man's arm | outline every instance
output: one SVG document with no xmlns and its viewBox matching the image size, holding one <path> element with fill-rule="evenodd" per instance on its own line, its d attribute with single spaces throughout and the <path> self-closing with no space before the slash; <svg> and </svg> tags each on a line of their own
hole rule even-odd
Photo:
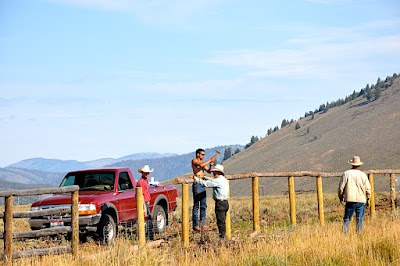
<svg viewBox="0 0 400 266">
<path fill-rule="evenodd" d="M 209 165 L 211 166 L 207 167 L 204 168 L 206 172 L 211 173 L 211 169 L 213 164 L 214 164 L 214 161 L 211 161 Z"/>
<path fill-rule="evenodd" d="M 199 183 L 201 185 L 205 187 L 218 187 L 220 186 L 219 182 L 218 182 L 214 179 L 208 179 L 204 180 L 196 177 L 194 178 L 195 182 L 195 183 Z"/>
<path fill-rule="evenodd" d="M 212 158 L 206 161 L 204 161 L 204 162 L 196 158 L 192 160 L 192 164 L 196 166 L 200 166 L 202 168 L 206 166 L 212 162 L 212 163 L 216 160 Z"/>
<path fill-rule="evenodd" d="M 366 177 L 365 181 L 366 180 L 365 184 L 366 194 L 367 200 L 368 202 L 371 198 L 371 186 L 367 176 L 364 177 Z"/>
<path fill-rule="evenodd" d="M 340 180 L 338 190 L 338 197 L 341 202 L 343 201 L 343 193 L 345 185 L 344 178 L 345 180 L 345 174 L 343 174 Z"/>
</svg>

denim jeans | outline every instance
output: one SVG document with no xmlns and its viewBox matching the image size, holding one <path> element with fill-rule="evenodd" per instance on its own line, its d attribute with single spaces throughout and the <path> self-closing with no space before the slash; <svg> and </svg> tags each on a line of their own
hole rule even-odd
<svg viewBox="0 0 400 266">
<path fill-rule="evenodd" d="M 199 216 L 198 218 L 199 212 L 199 208 L 200 210 L 200 222 L 205 224 L 206 218 L 207 201 L 206 194 L 206 189 L 202 185 L 195 183 L 192 188 L 193 190 L 193 202 L 194 202 L 192 214 L 192 218 L 193 224 L 192 223 L 193 228 L 198 227 L 199 225 Z"/>
<path fill-rule="evenodd" d="M 154 239 L 154 235 L 153 222 L 149 207 L 149 202 L 145 202 L 145 206 L 146 204 L 148 218 L 146 222 L 146 239 L 153 241 Z"/>
<path fill-rule="evenodd" d="M 349 231 L 349 226 L 354 212 L 356 212 L 356 217 L 357 233 L 361 233 L 363 226 L 363 221 L 365 210 L 365 203 L 353 202 L 347 202 L 345 208 L 345 212 L 343 220 L 343 226 L 342 228 L 344 233 L 347 234 Z"/>
</svg>

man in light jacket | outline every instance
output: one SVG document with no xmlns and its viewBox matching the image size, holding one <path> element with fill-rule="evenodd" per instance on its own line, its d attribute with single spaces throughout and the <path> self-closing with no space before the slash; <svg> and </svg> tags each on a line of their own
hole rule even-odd
<svg viewBox="0 0 400 266">
<path fill-rule="evenodd" d="M 358 233 L 361 233 L 363 225 L 363 221 L 365 210 L 365 205 L 371 196 L 371 186 L 367 177 L 367 175 L 360 170 L 360 166 L 364 163 L 361 161 L 359 156 L 354 156 L 353 160 L 349 160 L 349 164 L 352 164 L 352 169 L 344 172 L 340 180 L 338 191 L 338 197 L 341 202 L 346 202 L 345 209 L 343 221 L 343 231 L 346 235 L 349 231 L 349 225 L 353 215 L 356 211 L 356 219 L 357 229 Z"/>
<path fill-rule="evenodd" d="M 228 195 L 229 189 L 229 185 L 228 181 L 225 177 L 224 171 L 224 167 L 218 163 L 211 171 L 214 175 L 214 179 L 206 177 L 204 177 L 204 180 L 194 176 L 195 183 L 200 184 L 205 187 L 213 187 L 213 198 L 215 201 L 215 213 L 217 221 L 217 225 L 219 232 L 219 238 L 226 238 L 226 224 L 225 222 L 226 218 L 226 214 L 229 208 Z"/>
</svg>

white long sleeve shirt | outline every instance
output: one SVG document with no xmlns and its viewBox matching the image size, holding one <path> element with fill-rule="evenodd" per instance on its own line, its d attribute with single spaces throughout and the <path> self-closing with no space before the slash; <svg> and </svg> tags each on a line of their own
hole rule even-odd
<svg viewBox="0 0 400 266">
<path fill-rule="evenodd" d="M 213 199 L 216 200 L 226 200 L 228 199 L 228 195 L 229 187 L 228 180 L 222 175 L 220 175 L 213 179 L 208 177 L 204 177 L 204 179 L 201 179 L 196 177 L 194 178 L 195 182 L 200 184 L 205 187 L 212 187 L 213 189 Z"/>
</svg>

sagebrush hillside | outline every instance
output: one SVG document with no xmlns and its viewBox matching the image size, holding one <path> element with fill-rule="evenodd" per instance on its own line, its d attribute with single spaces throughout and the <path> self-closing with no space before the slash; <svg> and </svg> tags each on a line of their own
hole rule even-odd
<svg viewBox="0 0 400 266">
<path fill-rule="evenodd" d="M 228 174 L 233 174 L 249 172 L 264 172 L 297 171 L 308 170 L 313 171 L 334 172 L 343 171 L 349 168 L 347 161 L 358 154 L 365 163 L 362 169 L 400 169 L 400 77 L 395 77 L 392 82 L 391 86 L 384 87 L 378 99 L 370 101 L 365 97 L 360 96 L 342 105 L 330 109 L 326 112 L 321 111 L 301 119 L 298 121 L 300 128 L 296 130 L 294 122 L 274 132 L 243 151 L 235 155 L 223 163 Z M 287 180 L 281 179 L 262 179 L 260 183 L 265 194 L 281 194 L 287 190 Z M 251 193 L 250 180 L 231 182 L 233 196 Z M 311 178 L 296 178 L 296 190 L 310 190 L 315 189 L 315 181 Z M 324 179 L 324 185 L 331 193 L 337 189 L 337 179 Z M 384 177 L 382 181 L 376 182 L 376 186 L 388 187 Z"/>
</svg>

